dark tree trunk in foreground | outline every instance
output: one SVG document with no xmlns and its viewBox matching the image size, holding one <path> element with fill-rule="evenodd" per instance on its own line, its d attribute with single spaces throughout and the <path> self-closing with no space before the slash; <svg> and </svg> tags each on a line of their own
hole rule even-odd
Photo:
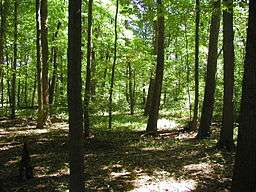
<svg viewBox="0 0 256 192">
<path fill-rule="evenodd" d="M 225 8 L 223 12 L 223 22 L 224 34 L 223 38 L 224 54 L 224 95 L 223 118 L 223 127 L 221 127 L 220 137 L 219 141 L 217 145 L 220 148 L 225 148 L 228 150 L 234 149 L 233 134 L 234 112 L 233 96 L 234 78 L 234 45 L 233 41 L 234 37 L 233 26 L 233 0 L 223 0 L 223 4 Z"/>
<path fill-rule="evenodd" d="M 197 138 L 204 138 L 210 136 L 210 126 L 211 124 L 214 105 L 215 83 L 215 79 L 217 66 L 218 48 L 218 40 L 220 24 L 220 4 L 221 6 L 220 0 L 216 1 L 212 0 L 213 5 L 213 9 L 211 21 L 210 32 L 209 47 L 207 65 L 207 71 L 205 88 L 202 112 L 199 129 L 198 131 Z"/>
<path fill-rule="evenodd" d="M 148 132 L 153 132 L 153 133 L 157 131 L 157 123 L 159 112 L 160 101 L 162 84 L 163 79 L 164 63 L 164 12 L 164 6 L 162 2 L 162 0 L 157 0 L 157 22 L 158 26 L 157 27 L 158 31 L 157 40 L 157 62 L 155 79 L 153 95 L 153 99 L 152 99 L 150 112 L 146 130 Z"/>
<path fill-rule="evenodd" d="M 87 57 L 86 76 L 85 88 L 84 101 L 84 133 L 87 138 L 89 135 L 90 126 L 89 111 L 89 107 L 91 91 L 91 69 L 93 57 L 92 50 L 92 25 L 93 13 L 92 15 L 93 7 L 93 0 L 89 0 L 88 5 L 88 26 L 87 37 L 88 35 L 87 44 Z"/>
<path fill-rule="evenodd" d="M 242 94 L 240 116 L 240 122 L 238 134 L 238 139 L 237 150 L 233 174 L 232 187 L 232 192 L 256 192 L 256 127 L 256 16 L 256 0 L 249 0 L 249 19 L 247 33 L 247 38 L 246 53 L 244 67 L 244 73 L 242 89 Z"/>
<path fill-rule="evenodd" d="M 68 37 L 68 79 L 67 92 L 68 96 L 69 118 L 69 135 L 70 157 L 70 175 L 69 188 L 70 192 L 85 192 L 84 177 L 84 170 L 83 149 L 82 151 L 83 145 L 82 139 L 83 137 L 83 112 L 81 91 L 82 87 L 81 72 L 81 0 L 69 0 L 69 14 Z"/>
<path fill-rule="evenodd" d="M 119 6 L 119 2 L 120 1 L 116 0 L 116 7 L 115 24 L 115 35 L 114 52 L 114 58 L 112 68 L 111 80 L 110 85 L 109 103 L 109 129 L 113 128 L 112 127 L 112 103 L 113 89 L 114 85 L 115 69 L 117 57 L 117 22 Z"/>
<path fill-rule="evenodd" d="M 17 57 L 17 9 L 18 3 L 17 5 L 17 0 L 15 0 L 14 5 L 14 37 L 13 54 L 13 58 L 12 69 L 13 69 L 12 73 L 11 90 L 11 100 L 10 104 L 11 110 L 11 118 L 15 118 L 16 114 L 15 112 L 16 108 L 16 75 Z"/>
<path fill-rule="evenodd" d="M 196 0 L 196 8 L 195 6 L 196 14 L 196 19 L 195 24 L 196 22 L 195 39 L 195 64 L 194 75 L 195 89 L 193 114 L 193 117 L 191 125 L 191 129 L 194 130 L 196 129 L 198 121 L 198 112 L 199 94 L 199 46 L 200 36 L 199 32 L 200 24 L 200 0 Z"/>
</svg>

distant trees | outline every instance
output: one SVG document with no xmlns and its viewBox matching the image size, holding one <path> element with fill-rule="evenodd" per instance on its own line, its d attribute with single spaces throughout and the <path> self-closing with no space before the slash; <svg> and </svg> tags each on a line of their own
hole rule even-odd
<svg viewBox="0 0 256 192">
<path fill-rule="evenodd" d="M 256 16 L 256 0 L 249 0 L 249 18 L 247 31 L 246 52 L 244 66 L 244 72 L 242 88 L 242 93 L 240 115 L 240 122 L 238 131 L 237 150 L 235 159 L 235 163 L 233 173 L 232 188 L 231 192 L 252 192 L 256 191 L 256 128 L 255 130 L 256 122 Z"/>
<path fill-rule="evenodd" d="M 85 190 L 83 171 L 84 171 L 83 148 L 83 116 L 82 97 L 81 92 L 82 88 L 81 69 L 81 0 L 69 0 L 69 9 L 68 38 L 68 81 L 67 88 L 69 119 L 69 134 L 70 156 L 70 184 L 69 188 L 71 192 L 84 192 Z"/>
<path fill-rule="evenodd" d="M 160 101 L 162 85 L 163 78 L 164 64 L 164 39 L 165 41 L 164 34 L 165 29 L 164 18 L 164 8 L 163 1 L 161 0 L 157 0 L 157 51 L 157 62 L 155 76 L 154 84 L 153 89 L 153 93 L 150 108 L 149 116 L 146 130 L 147 132 L 151 132 L 153 133 L 157 131 L 157 123 L 159 112 Z"/>
<path fill-rule="evenodd" d="M 207 70 L 205 87 L 203 104 L 201 117 L 200 124 L 197 136 L 197 138 L 204 138 L 209 136 L 210 134 L 210 126 L 211 124 L 214 105 L 215 83 L 215 79 L 217 66 L 218 44 L 218 40 L 220 24 L 220 11 L 221 1 L 219 0 L 216 1 L 214 0 L 211 1 L 212 5 L 212 10 L 213 8 L 212 14 L 210 30 L 209 45 L 207 64 Z"/>
</svg>

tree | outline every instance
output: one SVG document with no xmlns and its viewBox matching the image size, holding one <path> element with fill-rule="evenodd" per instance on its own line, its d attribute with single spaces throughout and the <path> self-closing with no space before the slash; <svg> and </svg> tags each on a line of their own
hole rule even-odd
<svg viewBox="0 0 256 192">
<path fill-rule="evenodd" d="M 37 126 L 38 128 L 42 128 L 46 122 L 48 118 L 49 108 L 49 91 L 48 72 L 48 26 L 47 22 L 48 14 L 48 0 L 41 0 L 40 3 L 40 20 L 41 28 L 40 32 L 41 46 L 41 57 L 42 63 L 41 61 L 42 67 L 41 69 L 42 73 L 42 91 L 41 95 L 42 99 L 42 109 L 41 113 L 38 118 L 37 122 Z"/>
<path fill-rule="evenodd" d="M 198 112 L 199 94 L 199 44 L 200 36 L 199 32 L 200 22 L 200 0 L 196 0 L 196 9 L 195 7 L 196 13 L 196 19 L 195 24 L 196 22 L 195 39 L 195 66 L 194 71 L 195 91 L 194 102 L 193 117 L 191 127 L 192 130 L 196 129 L 198 120 Z"/>
<path fill-rule="evenodd" d="M 119 7 L 119 2 L 120 1 L 116 0 L 116 6 L 115 23 L 115 31 L 114 54 L 114 58 L 112 66 L 111 79 L 110 85 L 109 102 L 109 129 L 113 128 L 112 127 L 112 109 L 113 91 L 115 75 L 115 71 L 117 56 L 117 40 L 118 36 L 117 31 L 117 23 Z"/>
<path fill-rule="evenodd" d="M 92 21 L 93 13 L 92 15 L 93 7 L 93 0 L 89 0 L 88 3 L 88 20 L 87 39 L 87 57 L 86 76 L 85 90 L 84 99 L 84 132 L 86 137 L 89 136 L 90 125 L 89 112 L 89 108 L 91 89 L 91 68 L 93 59 L 92 48 Z"/>
<path fill-rule="evenodd" d="M 229 150 L 234 149 L 233 134 L 234 112 L 233 96 L 234 78 L 234 45 L 233 41 L 234 37 L 233 26 L 233 0 L 224 0 L 223 3 L 225 10 L 224 8 L 223 15 L 223 27 L 224 31 L 223 35 L 224 59 L 224 94 L 223 117 L 223 125 L 221 128 L 220 136 L 219 141 L 217 145 L 220 148 L 225 148 Z"/>
<path fill-rule="evenodd" d="M 220 0 L 215 1 L 215 0 L 212 1 L 213 5 L 213 8 L 211 22 L 210 31 L 209 46 L 207 64 L 206 84 L 205 85 L 204 98 L 203 103 L 202 112 L 199 129 L 198 131 L 197 138 L 204 138 L 209 136 L 210 134 L 210 128 L 212 117 L 213 110 L 214 106 L 215 82 L 215 78 L 217 66 L 218 50 L 218 40 L 220 24 L 220 4 L 221 6 Z"/>
<path fill-rule="evenodd" d="M 4 63 L 4 44 L 5 26 L 6 16 L 5 12 L 6 12 L 5 8 L 6 2 L 2 0 L 0 2 L 0 19 L 1 17 L 0 24 L 0 95 L 1 99 L 0 101 L 3 108 L 4 97 L 3 99 L 4 80 L 3 77 L 4 73 L 3 69 Z"/>
<path fill-rule="evenodd" d="M 157 122 L 159 113 L 160 101 L 162 85 L 163 78 L 164 64 L 164 39 L 165 41 L 164 34 L 164 6 L 162 0 L 157 0 L 157 34 L 158 32 L 157 39 L 157 61 L 155 77 L 154 88 L 153 94 L 153 98 L 151 102 L 151 107 L 148 120 L 146 131 L 155 133 L 157 130 Z"/>
<path fill-rule="evenodd" d="M 69 119 L 69 133 L 70 155 L 70 188 L 69 186 L 71 192 L 85 192 L 85 187 L 83 181 L 84 178 L 83 173 L 84 169 L 83 154 L 83 144 L 82 140 L 83 136 L 83 112 L 81 91 L 82 87 L 81 72 L 81 0 L 69 0 L 69 13 L 68 36 L 68 80 L 67 91 L 68 97 Z"/>
<path fill-rule="evenodd" d="M 242 192 L 240 191 L 254 192 L 256 189 L 256 163 L 255 159 L 256 155 L 256 128 L 255 130 L 256 122 L 256 96 L 255 92 L 256 88 L 256 38 L 256 1 L 250 0 L 249 3 L 249 16 L 247 32 L 246 52 L 244 66 L 244 73 L 242 87 L 242 93 L 240 113 L 240 122 L 238 132 L 237 149 L 234 166 L 233 173 L 232 188 L 231 192 Z"/>
<path fill-rule="evenodd" d="M 51 62 L 53 66 L 53 70 L 51 80 L 49 86 L 49 105 L 52 105 L 54 100 L 54 94 L 56 85 L 57 73 L 57 61 L 58 49 L 56 45 L 54 45 L 51 49 Z M 58 20 L 57 28 L 52 38 L 52 42 L 54 43 L 58 36 L 59 31 L 61 26 L 61 22 L 59 21 Z"/>
<path fill-rule="evenodd" d="M 36 58 L 37 62 L 36 66 L 37 72 L 37 89 L 38 107 L 38 118 L 39 120 L 42 113 L 43 109 L 42 92 L 42 72 L 41 55 L 41 29 L 40 14 L 41 0 L 36 0 L 36 56 L 37 54 Z"/>
<path fill-rule="evenodd" d="M 15 0 L 14 3 L 14 36 L 13 53 L 13 58 L 12 69 L 13 69 L 12 73 L 11 90 L 11 100 L 10 104 L 11 110 L 11 118 L 15 118 L 16 114 L 15 112 L 16 110 L 16 75 L 17 57 L 17 35 L 18 37 L 17 30 L 17 7 L 18 5 L 17 0 Z"/>
</svg>

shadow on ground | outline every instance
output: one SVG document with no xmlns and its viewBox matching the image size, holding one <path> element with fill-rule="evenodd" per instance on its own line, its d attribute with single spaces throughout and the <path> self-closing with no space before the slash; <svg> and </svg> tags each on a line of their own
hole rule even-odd
<svg viewBox="0 0 256 192">
<path fill-rule="evenodd" d="M 229 191 L 231 182 L 233 154 L 217 151 L 214 147 L 216 143 L 216 135 L 211 139 L 199 141 L 193 139 L 194 133 L 187 134 L 181 133 L 176 129 L 161 131 L 157 137 L 151 137 L 140 131 L 132 131 L 123 127 L 122 131 L 98 130 L 93 130 L 93 137 L 85 141 L 84 145 L 85 157 L 85 183 L 87 191 L 172 191 L 180 192 L 191 191 L 214 192 Z M 23 127 L 19 123 L 12 123 L 11 126 L 0 127 L 0 187 L 0 191 L 64 191 L 68 190 L 68 146 L 67 141 L 68 128 L 66 123 L 56 123 L 47 129 L 36 129 L 33 123 L 29 124 L 25 123 Z M 20 181 L 18 177 L 18 164 L 24 138 L 28 139 L 30 152 L 34 169 L 35 178 L 28 181 Z"/>
</svg>

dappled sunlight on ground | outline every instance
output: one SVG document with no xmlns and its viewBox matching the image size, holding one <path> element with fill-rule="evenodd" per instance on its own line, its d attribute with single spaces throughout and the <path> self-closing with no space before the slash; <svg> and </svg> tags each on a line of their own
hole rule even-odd
<svg viewBox="0 0 256 192">
<path fill-rule="evenodd" d="M 159 119 L 158 123 L 161 128 L 156 137 L 145 135 L 145 131 L 138 131 L 137 126 L 145 124 L 145 118 L 137 116 L 128 116 L 125 118 L 118 116 L 115 120 L 115 130 L 107 130 L 103 128 L 92 130 L 93 137 L 84 140 L 85 179 L 85 183 L 87 191 L 110 191 L 117 192 L 121 191 L 140 192 L 162 192 L 166 191 L 175 192 L 187 192 L 191 191 L 200 192 L 214 192 L 229 191 L 230 187 L 232 170 L 233 154 L 216 151 L 213 147 L 216 143 L 216 138 L 199 141 L 194 139 L 195 133 L 185 133 L 179 132 L 180 124 L 168 118 Z M 0 129 L 0 184 L 10 192 L 19 191 L 67 191 L 68 187 L 68 177 L 69 173 L 68 166 L 69 161 L 68 150 L 68 124 L 64 122 L 58 122 L 45 129 L 36 129 L 35 125 L 24 123 L 24 127 L 15 125 Z M 25 138 L 28 140 L 31 157 L 35 178 L 26 182 L 22 183 L 17 179 L 18 171 L 18 165 L 21 157 L 22 144 Z M 104 124 L 101 118 L 99 123 Z M 120 124 L 120 130 L 117 129 Z"/>
</svg>

